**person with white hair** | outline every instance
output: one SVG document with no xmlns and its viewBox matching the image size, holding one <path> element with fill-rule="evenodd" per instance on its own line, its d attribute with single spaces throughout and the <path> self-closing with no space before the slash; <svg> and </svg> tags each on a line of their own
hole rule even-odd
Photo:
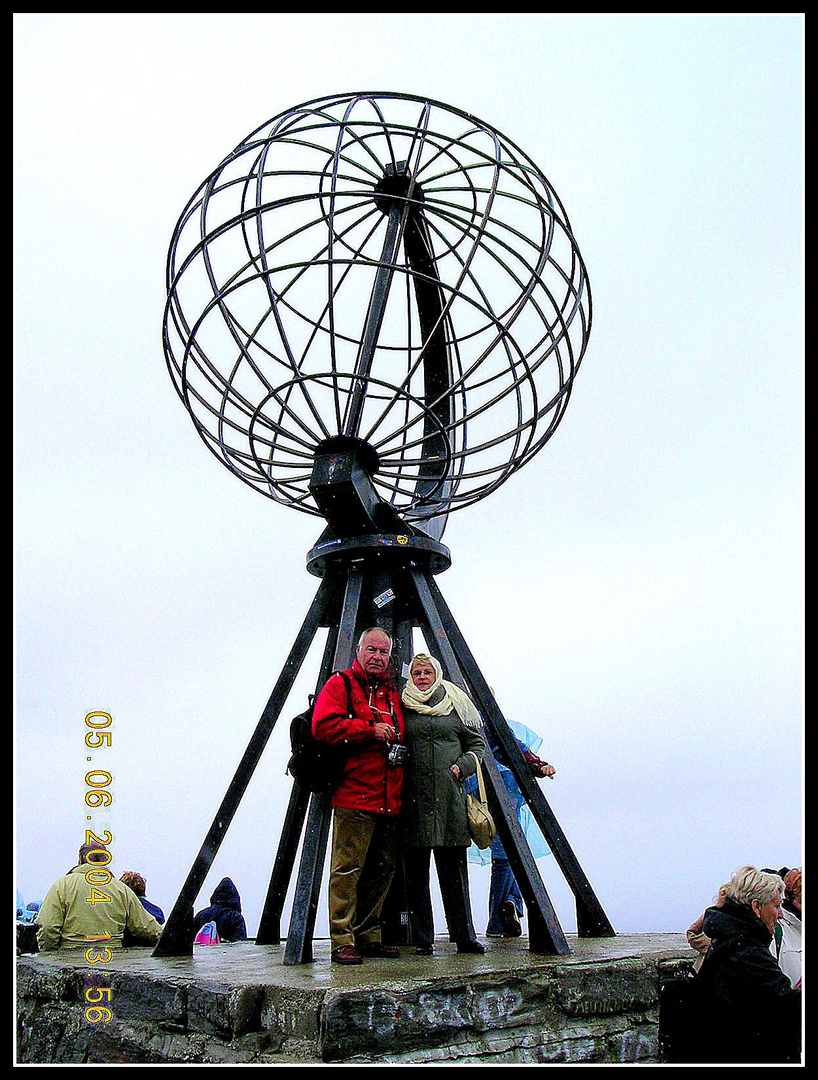
<svg viewBox="0 0 818 1080">
<path fill-rule="evenodd" d="M 721 905 L 707 908 L 701 929 L 711 942 L 697 977 L 701 993 L 701 1027 L 695 1036 L 701 1039 L 699 1061 L 730 1064 L 800 1063 L 801 990 L 793 987 L 769 950 L 775 927 L 780 917 L 784 883 L 778 875 L 761 871 L 751 866 L 742 866 L 731 878 Z"/>
<path fill-rule="evenodd" d="M 333 827 L 329 888 L 329 915 L 332 963 L 361 964 L 364 957 L 397 958 L 401 950 L 382 941 L 381 912 L 395 872 L 397 820 L 400 811 L 403 776 L 404 724 L 400 698 L 388 672 L 393 640 L 382 628 L 372 627 L 361 633 L 352 667 L 329 678 L 316 699 L 311 721 L 314 738 L 344 751 L 343 775 L 332 793 Z"/>
</svg>

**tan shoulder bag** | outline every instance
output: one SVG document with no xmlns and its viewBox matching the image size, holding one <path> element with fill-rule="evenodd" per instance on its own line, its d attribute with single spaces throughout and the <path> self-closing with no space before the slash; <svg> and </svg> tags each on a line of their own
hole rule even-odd
<svg viewBox="0 0 818 1080">
<path fill-rule="evenodd" d="M 466 803 L 469 831 L 473 841 L 477 847 L 483 850 L 489 847 L 497 832 L 493 818 L 488 807 L 484 782 L 480 762 L 476 754 L 470 751 L 471 756 L 475 759 L 478 794 L 467 794 Z"/>
</svg>

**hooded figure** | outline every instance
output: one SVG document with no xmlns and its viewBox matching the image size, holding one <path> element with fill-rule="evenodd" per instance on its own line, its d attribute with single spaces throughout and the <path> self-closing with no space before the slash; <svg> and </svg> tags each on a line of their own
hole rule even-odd
<svg viewBox="0 0 818 1080">
<path fill-rule="evenodd" d="M 246 925 L 241 910 L 240 896 L 236 887 L 229 877 L 224 877 L 216 887 L 210 899 L 210 906 L 198 912 L 194 917 L 194 934 L 206 923 L 212 921 L 216 923 L 217 930 L 221 941 L 238 941 L 247 939 Z"/>
</svg>

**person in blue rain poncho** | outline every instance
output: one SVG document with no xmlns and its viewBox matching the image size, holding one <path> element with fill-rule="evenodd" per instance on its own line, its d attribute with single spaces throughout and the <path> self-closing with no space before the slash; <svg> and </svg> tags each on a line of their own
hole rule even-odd
<svg viewBox="0 0 818 1080">
<path fill-rule="evenodd" d="M 491 869 L 489 896 L 489 917 L 485 932 L 487 937 L 516 937 L 522 934 L 523 900 L 501 841 L 497 836 L 486 853 L 473 845 L 469 850 L 469 860 L 485 865 L 490 857 Z M 503 763 L 498 753 L 498 748 L 488 730 L 484 728 L 507 791 L 517 812 L 517 816 L 533 857 L 540 858 L 551 854 L 530 812 L 513 774 Z M 543 740 L 524 725 L 514 721 L 507 721 L 533 775 L 542 778 L 553 778 L 556 772 L 553 766 L 539 758 L 536 753 Z"/>
</svg>

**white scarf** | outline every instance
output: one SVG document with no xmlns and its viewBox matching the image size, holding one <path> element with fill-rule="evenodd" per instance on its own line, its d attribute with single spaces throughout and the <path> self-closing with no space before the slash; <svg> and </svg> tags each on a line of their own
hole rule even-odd
<svg viewBox="0 0 818 1080">
<path fill-rule="evenodd" d="M 482 718 L 467 694 L 454 684 L 443 679 L 441 664 L 438 660 L 425 654 L 417 654 L 411 661 L 409 678 L 402 694 L 401 701 L 409 708 L 424 715 L 447 715 L 454 709 L 465 726 L 482 731 Z M 422 691 L 415 686 L 411 673 L 412 665 L 418 660 L 422 660 L 435 668 L 436 680 L 428 690 Z M 428 705 L 429 701 L 442 686 L 444 694 L 440 701 L 433 705 Z"/>
</svg>

